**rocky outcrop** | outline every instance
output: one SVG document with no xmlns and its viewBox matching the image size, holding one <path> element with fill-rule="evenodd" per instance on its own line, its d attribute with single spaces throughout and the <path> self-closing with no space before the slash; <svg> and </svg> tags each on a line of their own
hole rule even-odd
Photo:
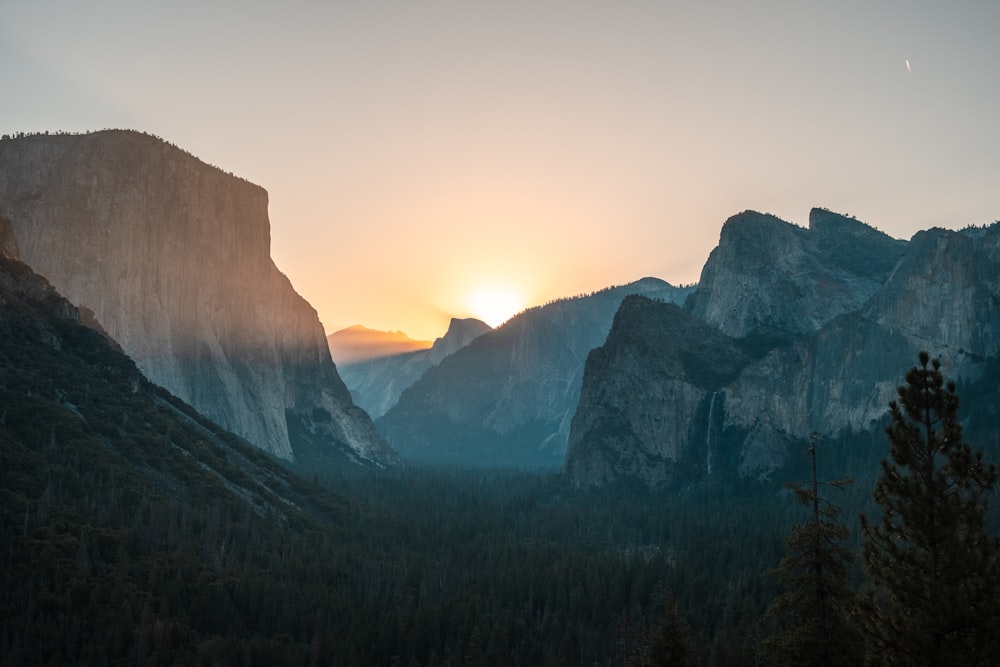
<svg viewBox="0 0 1000 667">
<path fill-rule="evenodd" d="M 824 211 L 813 211 L 809 232 L 760 215 L 733 218 L 704 273 L 713 289 L 743 289 L 740 302 L 721 294 L 695 294 L 687 304 L 695 325 L 660 305 L 637 300 L 624 303 L 605 345 L 591 354 L 567 452 L 566 470 L 575 484 L 586 487 L 630 478 L 654 487 L 686 484 L 722 473 L 748 478 L 767 478 L 786 462 L 791 447 L 814 431 L 831 436 L 878 429 L 905 373 L 923 349 L 942 360 L 947 376 L 973 384 L 1000 359 L 1000 225 L 957 232 L 936 229 L 918 233 L 909 243 L 889 241 L 873 229 Z M 689 367 L 671 361 L 680 354 L 707 363 L 737 364 L 739 371 L 717 382 L 697 382 Z M 782 263 L 766 249 L 771 245 L 788 251 L 792 258 Z M 631 415 L 610 429 L 600 423 L 607 415 Z M 847 286 L 830 292 L 815 289 L 820 284 Z M 712 342 L 692 351 L 691 338 Z M 722 246 L 750 243 L 750 250 Z M 740 337 L 718 339 L 732 330 Z M 632 415 L 652 415 L 643 422 Z M 761 253 L 768 261 L 751 260 Z"/>
<path fill-rule="evenodd" d="M 1000 329 L 997 318 L 1000 268 L 1000 224 L 980 232 L 964 233 L 935 229 L 920 232 L 911 239 L 906 253 L 896 270 L 865 311 L 865 317 L 902 334 L 915 345 L 925 344 L 941 350 L 943 355 L 951 357 L 954 352 L 965 351 L 986 356 L 995 355 L 1000 347 Z"/>
<path fill-rule="evenodd" d="M 749 211 L 733 216 L 723 226 L 718 246 L 711 253 L 702 272 L 697 291 L 688 304 L 694 316 L 717 327 L 729 336 L 742 337 L 750 334 L 780 336 L 814 332 L 838 315 L 857 310 L 879 289 L 900 257 L 905 243 L 891 238 L 858 221 L 820 209 L 811 211 L 809 229 L 803 229 L 772 216 Z"/>
<path fill-rule="evenodd" d="M 711 466 L 711 450 L 705 448 L 722 409 L 717 390 L 735 378 L 751 359 L 737 342 L 711 326 L 696 320 L 677 306 L 632 295 L 623 301 L 605 344 L 589 353 L 579 404 L 571 425 L 565 469 L 572 480 L 586 480 L 586 485 L 602 485 L 624 477 L 638 477 L 652 486 L 673 486 L 693 482 L 702 476 L 702 464 Z"/>
<path fill-rule="evenodd" d="M 58 290 L 76 304 L 87 307 L 149 377 L 221 425 L 280 458 L 301 463 L 342 457 L 384 463 L 395 456 L 363 411 L 354 405 L 332 362 L 317 314 L 271 261 L 266 192 L 262 188 L 225 173 L 154 137 L 127 131 L 106 131 L 86 135 L 32 136 L 0 141 L 0 218 L 9 222 L 20 258 L 49 279 Z"/>
<path fill-rule="evenodd" d="M 584 297 L 565 299 L 523 312 L 497 329 L 483 335 L 427 371 L 423 377 L 401 395 L 397 404 L 375 423 L 402 456 L 415 460 L 481 466 L 559 467 L 563 463 L 572 417 L 578 402 L 585 360 L 591 349 L 603 343 L 615 313 L 623 299 L 632 293 L 680 303 L 691 290 L 672 286 L 660 280 L 648 278 L 629 285 L 612 288 Z"/>
<path fill-rule="evenodd" d="M 353 363 L 339 364 L 338 369 L 355 402 L 365 410 L 373 419 L 377 419 L 395 405 L 403 391 L 411 386 L 429 369 L 491 329 L 489 325 L 475 318 L 452 318 L 445 336 L 436 339 L 431 347 L 406 353 L 367 359 Z"/>
</svg>

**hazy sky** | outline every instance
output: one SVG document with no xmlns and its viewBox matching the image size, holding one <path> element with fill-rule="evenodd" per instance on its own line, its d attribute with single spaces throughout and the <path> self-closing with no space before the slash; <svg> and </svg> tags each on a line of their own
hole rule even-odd
<svg viewBox="0 0 1000 667">
<path fill-rule="evenodd" d="M 269 190 L 272 256 L 300 293 L 316 307 L 328 332 L 356 323 L 430 339 L 443 333 L 449 317 L 470 315 L 470 298 L 492 288 L 515 291 L 524 307 L 652 275 L 677 283 L 695 282 L 727 216 L 753 208 L 805 226 L 812 205 L 849 213 L 897 237 L 908 238 L 921 227 L 991 223 L 1000 212 L 1000 2 L 791 1 L 659 2 L 602 1 L 466 2 L 61 2 L 0 0 L 0 132 L 132 128 L 150 132 Z"/>
</svg>

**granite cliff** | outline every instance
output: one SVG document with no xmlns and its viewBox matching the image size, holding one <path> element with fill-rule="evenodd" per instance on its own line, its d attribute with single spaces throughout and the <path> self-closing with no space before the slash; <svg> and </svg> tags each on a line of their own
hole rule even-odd
<svg viewBox="0 0 1000 667">
<path fill-rule="evenodd" d="M 279 458 L 307 465 L 342 459 L 387 463 L 396 457 L 364 412 L 355 406 L 333 363 L 315 310 L 295 290 L 271 260 L 266 190 L 208 165 L 157 138 L 130 131 L 105 131 L 83 135 L 35 135 L 0 141 L 0 218 L 6 245 L 75 304 L 91 309 L 99 322 L 134 360 L 145 375 L 226 428 Z"/>
<path fill-rule="evenodd" d="M 698 289 L 681 311 L 638 299 L 624 303 L 604 346 L 590 354 L 568 448 L 566 470 L 575 484 L 586 487 L 631 478 L 653 487 L 685 485 L 723 472 L 746 478 L 766 478 L 786 462 L 790 448 L 814 431 L 831 436 L 877 430 L 904 375 L 922 349 L 942 359 L 948 376 L 975 384 L 1000 357 L 1000 225 L 958 232 L 936 229 L 917 233 L 909 242 L 895 241 L 856 221 L 817 209 L 811 215 L 808 231 L 760 214 L 744 213 L 728 221 L 707 265 Z M 723 364 L 729 373 L 707 375 L 698 369 L 703 365 Z M 692 339 L 703 342 L 692 350 Z"/>
<path fill-rule="evenodd" d="M 589 296 L 564 299 L 523 312 L 495 330 L 487 332 L 424 373 L 376 423 L 383 434 L 402 456 L 419 461 L 481 466 L 559 467 L 563 462 L 572 417 L 578 401 L 585 360 L 589 351 L 604 341 L 617 308 L 628 294 L 644 294 L 658 299 L 681 302 L 690 289 L 674 287 L 659 279 L 647 278 L 631 284 L 607 289 Z"/>
<path fill-rule="evenodd" d="M 616 314 L 606 343 L 588 354 L 579 405 L 571 423 L 566 470 L 572 480 L 587 480 L 587 485 L 603 485 L 624 476 L 639 478 L 654 486 L 686 484 L 701 478 L 703 464 L 711 466 L 711 456 L 702 445 L 706 438 L 704 426 L 714 424 L 722 406 L 713 393 L 716 388 L 734 380 L 752 358 L 739 341 L 694 318 L 674 304 L 659 302 L 640 296 L 628 296 Z"/>
<path fill-rule="evenodd" d="M 768 215 L 750 211 L 733 216 L 723 225 L 718 246 L 711 253 L 703 269 L 698 287 L 688 305 L 693 315 L 732 336 L 801 334 L 815 331 L 838 315 L 859 309 L 885 281 L 903 252 L 905 242 L 893 239 L 858 221 L 818 208 L 810 213 L 808 230 Z"/>
<path fill-rule="evenodd" d="M 326 521 L 344 505 L 338 500 L 319 491 L 293 472 L 209 420 L 143 376 L 133 361 L 80 310 L 54 290 L 47 280 L 5 252 L 0 252 L 0 406 L 0 451 L 4 455 L 0 486 L 4 495 L 4 510 L 12 513 L 12 505 L 23 505 L 20 516 L 30 508 L 53 507 L 52 495 L 87 497 L 84 505 L 101 508 L 90 520 L 104 538 L 122 534 L 108 525 L 123 508 L 134 528 L 134 503 L 151 501 L 161 506 L 184 504 L 193 512 L 207 512 L 214 503 L 226 503 L 276 525 L 318 525 L 311 520 Z M 79 505 L 64 506 L 73 521 L 85 510 Z M 65 515 L 50 530 L 65 530 Z M 158 534 L 166 535 L 165 525 L 155 525 Z"/>
<path fill-rule="evenodd" d="M 354 400 L 374 419 L 378 419 L 395 405 L 403 391 L 414 384 L 429 369 L 491 329 L 486 323 L 474 318 L 452 318 L 445 336 L 437 338 L 429 348 L 403 353 L 364 359 L 350 363 L 339 363 L 338 369 Z"/>
</svg>

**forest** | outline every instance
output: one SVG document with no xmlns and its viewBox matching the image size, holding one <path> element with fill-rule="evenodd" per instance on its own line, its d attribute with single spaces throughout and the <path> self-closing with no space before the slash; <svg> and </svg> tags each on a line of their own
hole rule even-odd
<svg viewBox="0 0 1000 667">
<path fill-rule="evenodd" d="M 324 664 L 355 665 L 540 665 L 625 664 L 638 659 L 668 604 L 676 605 L 705 664 L 757 664 L 763 632 L 760 616 L 777 592 L 771 570 L 782 557 L 786 528 L 797 519 L 798 508 L 786 498 L 696 493 L 660 498 L 629 489 L 574 494 L 557 475 L 400 469 L 389 472 L 357 471 L 327 482 L 351 502 L 342 515 L 314 528 L 274 526 L 225 495 L 197 507 L 133 486 L 128 473 L 67 451 L 56 441 L 33 453 L 3 443 L 5 478 L 16 473 L 13 457 L 48 457 L 45 486 L 35 499 L 4 483 L 3 536 L 7 560 L 2 575 L 0 652 L 13 664 L 82 661 L 87 664 Z"/>
<path fill-rule="evenodd" d="M 0 664 L 175 665 L 660 665 L 879 664 L 911 664 L 995 664 L 996 646 L 981 640 L 983 623 L 995 635 L 998 594 L 996 508 L 989 503 L 997 472 L 976 450 L 995 456 L 999 381 L 995 364 L 975 383 L 944 385 L 935 365 L 912 369 L 883 430 L 820 436 L 789 451 L 789 465 L 767 480 L 747 480 L 723 472 L 687 489 L 656 493 L 628 484 L 587 491 L 572 490 L 560 474 L 399 466 L 383 470 L 350 467 L 302 478 L 209 422 L 140 375 L 132 362 L 99 334 L 64 316 L 66 307 L 54 301 L 18 301 L 9 295 L 0 322 Z M 895 544 L 930 545 L 942 576 L 911 591 L 905 581 L 920 581 L 927 563 Z M 957 428 L 957 393 L 977 397 L 965 434 Z M 891 633 L 905 624 L 921 634 L 898 638 Z M 842 653 L 827 653 L 829 638 L 841 638 Z M 915 647 L 926 660 L 913 662 L 905 646 Z M 944 619 L 933 610 L 965 609 Z"/>
<path fill-rule="evenodd" d="M 254 513 L 238 498 L 210 491 L 195 502 L 161 493 L 110 457 L 88 456 L 49 432 L 33 448 L 13 440 L 3 428 L 3 544 L 7 557 L 0 584 L 0 652 L 9 664 L 70 663 L 100 664 L 509 665 L 644 664 L 654 632 L 675 612 L 694 649 L 692 665 L 765 665 L 762 644 L 770 629 L 763 613 L 778 593 L 774 570 L 783 555 L 788 527 L 806 516 L 788 492 L 766 485 L 730 483 L 672 495 L 652 495 L 643 489 L 617 488 L 575 493 L 557 474 L 402 468 L 387 471 L 351 470 L 313 483 L 319 506 L 334 508 L 324 520 L 278 524 Z M 867 503 L 859 483 L 840 497 L 841 506 L 854 514 Z"/>
<path fill-rule="evenodd" d="M 775 665 L 764 644 L 777 627 L 765 612 L 780 592 L 776 574 L 790 527 L 809 518 L 790 492 L 772 484 L 722 483 L 667 496 L 629 487 L 586 492 L 571 491 L 558 474 L 430 469 L 352 470 L 312 483 L 318 506 L 330 508 L 324 520 L 280 524 L 255 514 L 241 499 L 209 489 L 195 502 L 161 493 L 110 457 L 89 456 L 50 431 L 33 448 L 11 438 L 9 426 L 1 429 L 3 490 L 2 541 L 7 560 L 0 572 L 0 653 L 7 664 L 392 665 L 655 665 L 648 649 L 672 619 L 692 648 L 689 665 Z M 834 496 L 848 518 L 869 510 L 873 473 Z M 854 520 L 848 546 L 857 551 L 860 537 Z M 855 587 L 864 577 L 856 561 L 849 578 Z M 830 442 L 828 452 L 846 451 L 845 443 Z M 807 479 L 804 454 L 799 480 Z"/>
</svg>

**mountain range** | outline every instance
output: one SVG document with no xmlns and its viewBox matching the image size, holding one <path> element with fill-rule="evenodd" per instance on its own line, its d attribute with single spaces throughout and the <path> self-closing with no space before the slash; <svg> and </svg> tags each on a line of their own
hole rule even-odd
<svg viewBox="0 0 1000 667">
<path fill-rule="evenodd" d="M 606 342 L 588 356 L 580 401 L 572 424 L 565 469 L 574 484 L 584 487 L 633 480 L 654 488 L 684 486 L 724 474 L 765 480 L 786 463 L 792 448 L 815 432 L 830 438 L 849 439 L 851 433 L 873 432 L 880 427 L 904 375 L 922 349 L 941 359 L 946 375 L 978 390 L 967 396 L 966 420 L 974 428 L 983 415 L 995 413 L 989 398 L 1000 346 L 1000 224 L 956 232 L 940 229 L 921 231 L 908 242 L 895 240 L 860 222 L 822 209 L 812 210 L 807 230 L 762 213 L 744 212 L 727 221 L 702 273 L 697 291 L 679 308 L 640 298 L 627 299 L 617 315 Z"/>
<path fill-rule="evenodd" d="M 317 315 L 270 259 L 267 192 L 154 137 L 132 131 L 106 131 L 83 135 L 31 135 L 0 140 L 0 252 L 46 278 L 74 312 L 68 316 L 131 357 L 141 375 L 222 428 L 280 459 L 314 472 L 346 461 L 384 467 L 399 462 L 560 469 L 579 488 L 629 482 L 653 488 L 677 488 L 723 479 L 769 480 L 788 463 L 791 452 L 814 432 L 839 442 L 878 431 L 905 372 L 923 349 L 942 360 L 945 373 L 967 390 L 964 419 L 971 432 L 996 441 L 1000 353 L 1000 224 L 953 231 L 934 228 L 899 241 L 853 218 L 814 208 L 805 229 L 768 214 L 746 211 L 727 220 L 696 286 L 676 287 L 654 277 L 529 309 L 493 330 L 478 320 L 453 320 L 446 334 L 425 349 L 409 349 L 425 343 L 355 328 L 325 338 Z M 339 348 L 345 356 L 339 373 L 330 352 Z"/>
<path fill-rule="evenodd" d="M 558 468 L 563 464 L 570 425 L 578 400 L 587 353 L 604 341 L 615 313 L 625 296 L 638 293 L 657 299 L 682 302 L 692 288 L 678 288 L 656 278 L 646 278 L 627 285 L 610 288 L 585 296 L 563 299 L 525 311 L 493 331 L 486 332 L 427 371 L 399 397 L 398 402 L 375 422 L 379 429 L 403 457 L 422 462 L 478 466 L 507 466 L 531 468 Z"/>
</svg>

